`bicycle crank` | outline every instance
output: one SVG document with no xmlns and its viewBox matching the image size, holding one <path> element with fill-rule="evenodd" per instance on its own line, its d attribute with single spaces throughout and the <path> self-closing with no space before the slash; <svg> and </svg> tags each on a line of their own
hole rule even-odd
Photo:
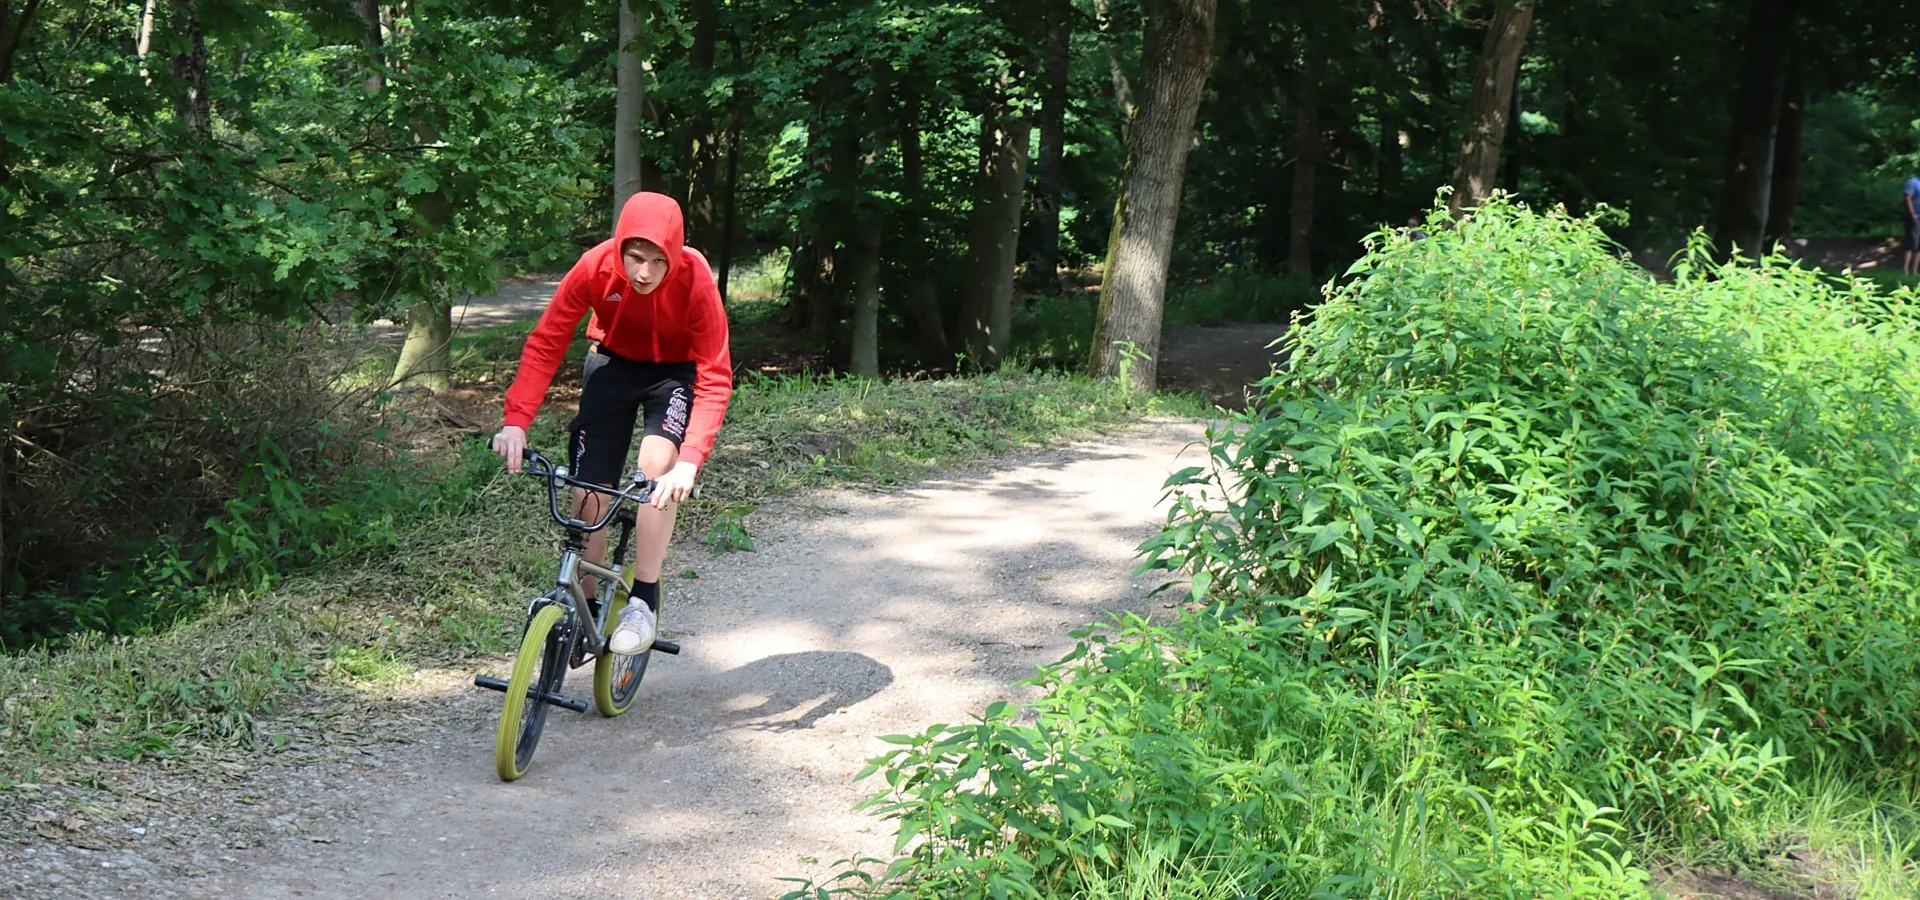
<svg viewBox="0 0 1920 900">
<path fill-rule="evenodd" d="M 578 712 L 585 712 L 591 705 L 587 702 L 559 694 L 544 694 L 530 690 L 527 695 L 532 698 L 542 700 L 552 705 Z M 476 674 L 473 683 L 478 687 L 505 693 L 510 684 L 505 680 L 482 674 Z"/>
</svg>

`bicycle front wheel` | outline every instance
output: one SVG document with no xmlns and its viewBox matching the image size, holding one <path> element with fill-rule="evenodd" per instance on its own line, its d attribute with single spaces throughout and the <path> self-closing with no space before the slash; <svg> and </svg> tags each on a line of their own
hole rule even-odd
<svg viewBox="0 0 1920 900">
<path fill-rule="evenodd" d="M 622 656 L 603 650 L 596 659 L 594 673 L 594 692 L 596 707 L 603 716 L 616 717 L 630 709 L 637 694 L 651 655 L 651 648 L 641 653 Z M 610 637 L 618 621 L 618 614 L 631 599 L 624 585 L 613 588 L 611 584 L 612 604 L 606 615 L 603 637 Z"/>
<path fill-rule="evenodd" d="M 539 740 L 550 705 L 544 698 L 558 692 L 565 678 L 568 652 L 567 628 L 560 624 L 566 610 L 558 603 L 545 603 L 539 607 L 529 622 L 514 663 L 497 732 L 495 751 L 496 771 L 503 781 L 513 781 L 526 773 Z"/>
</svg>

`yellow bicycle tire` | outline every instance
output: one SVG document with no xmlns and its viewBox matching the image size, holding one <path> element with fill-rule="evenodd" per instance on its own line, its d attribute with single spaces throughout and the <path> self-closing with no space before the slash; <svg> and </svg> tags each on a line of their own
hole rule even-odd
<svg viewBox="0 0 1920 900">
<path fill-rule="evenodd" d="M 609 652 L 603 652 L 596 658 L 594 672 L 594 695 L 596 707 L 604 717 L 617 717 L 629 710 L 638 694 L 639 683 L 643 678 L 651 654 L 650 650 L 625 659 Z M 606 614 L 602 637 L 610 637 L 617 624 L 618 615 L 630 598 L 626 585 L 620 585 L 613 593 L 612 605 Z M 616 679 L 631 679 L 630 683 L 623 686 L 616 683 Z M 623 670 L 623 662 L 628 663 Z"/>
<path fill-rule="evenodd" d="M 523 760 L 521 749 L 525 704 L 533 702 L 528 693 L 535 673 L 546 653 L 549 635 L 565 613 L 561 605 L 542 604 L 529 623 L 516 656 L 506 692 L 496 738 L 495 752 L 496 772 L 503 781 L 513 781 L 524 775 L 531 764 L 532 747 L 528 747 Z M 563 679 L 567 663 L 563 657 L 559 662 L 558 678 Z M 538 743 L 540 721 L 536 725 L 533 742 Z M 536 710 L 535 715 L 543 721 L 544 715 Z M 559 684 L 554 684 L 548 690 L 558 690 Z"/>
</svg>

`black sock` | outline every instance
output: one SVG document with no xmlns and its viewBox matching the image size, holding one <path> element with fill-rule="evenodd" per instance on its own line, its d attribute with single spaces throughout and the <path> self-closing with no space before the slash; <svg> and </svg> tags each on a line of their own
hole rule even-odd
<svg viewBox="0 0 1920 900">
<path fill-rule="evenodd" d="M 646 602 L 650 609 L 657 613 L 659 604 L 659 582 L 644 582 L 636 580 L 632 585 L 631 596 Z"/>
</svg>

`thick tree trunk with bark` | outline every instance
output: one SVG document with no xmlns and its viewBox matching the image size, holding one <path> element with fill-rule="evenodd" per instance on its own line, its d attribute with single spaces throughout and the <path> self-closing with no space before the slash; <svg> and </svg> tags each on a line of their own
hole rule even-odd
<svg viewBox="0 0 1920 900">
<path fill-rule="evenodd" d="M 616 221 L 628 198 L 644 189 L 643 145 L 641 128 L 645 102 L 644 73 L 638 53 L 642 22 L 633 0 L 620 0 L 618 12 L 618 32 L 619 49 L 616 61 L 616 100 L 614 146 L 614 216 Z"/>
<path fill-rule="evenodd" d="M 1752 0 L 1745 46 L 1745 64 L 1734 108 L 1728 167 L 1715 237 L 1717 248 L 1722 257 L 1732 257 L 1736 252 L 1753 258 L 1762 252 L 1771 198 L 1777 131 L 1788 60 L 1788 49 L 1794 12 L 1792 0 Z"/>
<path fill-rule="evenodd" d="M 974 206 L 970 218 L 967 293 L 963 296 L 961 330 L 972 368 L 981 369 L 997 367 L 1011 349 L 1012 298 L 1031 126 L 1027 120 L 1018 116 L 1004 97 L 1005 83 L 999 85 L 1000 94 L 983 116 Z"/>
<path fill-rule="evenodd" d="M 1534 0 L 1499 0 L 1485 39 L 1470 98 L 1468 120 L 1452 182 L 1453 192 L 1448 205 L 1454 212 L 1479 206 L 1491 195 L 1499 169 L 1501 149 L 1508 128 L 1518 67 L 1534 13 Z"/>
<path fill-rule="evenodd" d="M 211 135 L 211 112 L 206 80 L 207 54 L 204 33 L 198 17 L 198 0 L 173 0 L 174 14 L 180 19 L 189 47 L 171 58 L 172 73 L 184 83 L 185 89 L 176 97 L 175 112 L 191 140 L 203 141 Z"/>
<path fill-rule="evenodd" d="M 1769 199 L 1769 207 L 1763 246 L 1770 249 L 1792 238 L 1797 206 L 1804 139 L 1806 91 L 1800 71 L 1796 68 L 1789 71 L 1779 115 Z"/>
<path fill-rule="evenodd" d="M 1165 287 L 1193 126 L 1212 64 L 1216 0 L 1142 0 L 1146 20 L 1140 102 L 1126 135 L 1126 161 L 1110 240 L 1091 356 L 1091 370 L 1097 377 L 1116 377 L 1126 370 L 1131 390 L 1148 394 L 1155 388 Z M 1123 352 L 1122 343 L 1131 345 L 1134 355 Z"/>
<path fill-rule="evenodd" d="M 1064 162 L 1065 120 L 1070 98 L 1069 68 L 1073 9 L 1071 0 L 1046 0 L 1046 41 L 1043 52 L 1043 89 L 1039 147 L 1035 184 L 1032 252 L 1028 265 L 1026 282 L 1036 290 L 1052 293 L 1059 289 L 1058 269 L 1060 237 L 1060 214 L 1065 185 Z"/>
<path fill-rule="evenodd" d="M 918 108 L 917 102 L 904 103 L 898 136 L 906 205 L 908 245 L 904 250 L 904 259 L 927 261 L 932 258 L 926 233 L 925 210 L 925 170 L 919 129 L 914 117 Z M 919 341 L 923 352 L 931 359 L 950 360 L 951 349 L 947 338 L 940 306 L 935 266 L 922 264 L 914 267 L 909 286 L 909 303 L 916 322 Z"/>
<path fill-rule="evenodd" d="M 1310 277 L 1313 271 L 1312 256 L 1317 182 L 1324 144 L 1318 112 L 1318 88 L 1319 68 L 1316 50 L 1307 45 L 1292 101 L 1295 108 L 1294 163 L 1289 238 L 1288 267 L 1292 274 Z"/>
<path fill-rule="evenodd" d="M 704 99 L 695 100 L 695 110 L 691 118 L 691 162 L 687 193 L 686 224 L 689 244 L 707 251 L 714 246 L 718 215 L 715 195 L 724 137 L 718 128 L 719 118 L 713 115 Z M 693 40 L 688 59 L 688 68 L 709 78 L 713 77 L 719 21 L 717 0 L 692 0 L 691 7 L 694 23 Z"/>
</svg>

